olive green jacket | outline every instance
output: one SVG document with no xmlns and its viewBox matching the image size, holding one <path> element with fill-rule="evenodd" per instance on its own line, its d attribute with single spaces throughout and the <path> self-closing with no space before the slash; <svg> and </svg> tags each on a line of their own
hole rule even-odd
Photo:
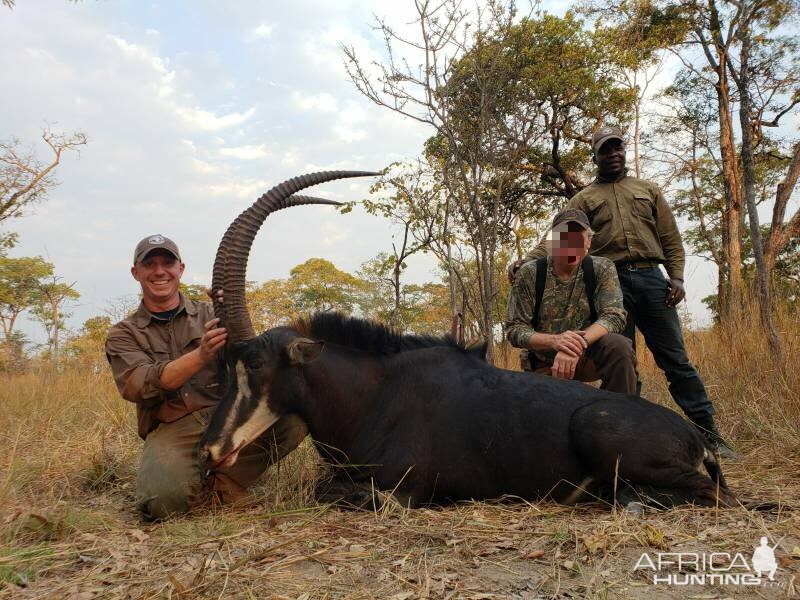
<svg viewBox="0 0 800 600">
<path fill-rule="evenodd" d="M 594 233 L 590 250 L 590 254 L 607 258 L 615 263 L 634 261 L 649 261 L 663 263 L 670 279 L 684 279 L 685 254 L 680 235 L 673 214 L 660 189 L 652 182 L 625 175 L 617 181 L 596 180 L 573 197 L 564 208 L 578 208 L 587 214 Z M 527 261 L 547 255 L 547 238 L 526 256 Z"/>
</svg>

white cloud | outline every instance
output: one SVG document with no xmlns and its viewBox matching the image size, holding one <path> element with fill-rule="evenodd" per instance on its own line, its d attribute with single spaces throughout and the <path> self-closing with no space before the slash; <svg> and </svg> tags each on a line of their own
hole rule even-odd
<svg viewBox="0 0 800 600">
<path fill-rule="evenodd" d="M 322 169 L 381 168 L 392 154 L 414 155 L 424 139 L 414 128 L 361 98 L 343 74 L 337 38 L 366 23 L 371 6 L 330 4 L 314 9 L 308 0 L 290 4 L 225 10 L 198 5 L 202 18 L 183 24 L 165 10 L 141 13 L 110 2 L 99 10 L 76 10 L 70 5 L 43 12 L 20 4 L 10 19 L 0 20 L 0 71 L 17 86 L 0 113 L 0 129 L 27 140 L 36 141 L 43 118 L 68 131 L 81 128 L 90 135 L 90 144 L 78 155 L 65 156 L 57 174 L 62 184 L 28 216 L 13 223 L 22 238 L 13 255 L 50 254 L 63 278 L 77 282 L 82 296 L 70 324 L 76 329 L 84 319 L 100 314 L 110 299 L 138 291 L 127 269 L 134 243 L 156 230 L 178 241 L 190 267 L 187 281 L 207 281 L 217 243 L 230 221 L 268 188 L 297 174 Z M 388 223 L 355 211 L 345 219 L 328 207 L 278 212 L 266 223 L 260 260 L 251 261 L 248 277 L 257 280 L 286 276 L 292 266 L 312 256 L 327 256 L 341 268 L 351 270 L 386 246 L 391 237 Z M 344 200 L 363 198 L 370 179 L 329 183 L 307 190 L 308 194 Z M 40 327 L 27 322 L 24 331 L 40 342 Z M 306 55 L 307 40 L 314 39 L 321 56 Z M 362 38 L 350 40 L 366 53 L 371 43 Z M 226 35 L 231 31 L 246 32 L 237 39 Z M 86 215 L 93 215 L 88 237 Z M 308 240 L 298 252 L 297 239 Z M 241 18 L 227 20 L 237 9 Z"/>
<path fill-rule="evenodd" d="M 252 31 L 252 36 L 257 39 L 261 39 L 270 37 L 274 29 L 274 25 L 266 23 L 262 23 L 255 27 Z"/>
<path fill-rule="evenodd" d="M 191 165 L 192 169 L 196 174 L 203 175 L 215 175 L 224 172 L 224 168 L 219 165 L 213 164 L 209 162 L 198 159 L 191 159 Z"/>
<path fill-rule="evenodd" d="M 299 107 L 304 110 L 325 112 L 328 113 L 338 111 L 339 103 L 335 97 L 330 94 L 325 92 L 314 95 L 303 95 L 299 90 L 292 93 L 292 101 Z"/>
<path fill-rule="evenodd" d="M 252 201 L 274 185 L 263 180 L 249 179 L 241 182 L 229 181 L 206 186 L 203 187 L 204 192 L 211 196 L 219 197 L 236 198 Z M 229 217 L 232 220 L 236 215 L 232 213 Z"/>
<path fill-rule="evenodd" d="M 242 160 L 250 160 L 267 157 L 269 153 L 264 145 L 246 145 L 238 147 L 223 148 L 219 151 L 222 156 L 234 158 Z"/>
<path fill-rule="evenodd" d="M 213 131 L 241 124 L 251 117 L 255 112 L 255 108 L 251 108 L 243 113 L 235 112 L 222 116 L 218 116 L 211 112 L 203 109 L 179 106 L 175 106 L 175 112 L 180 116 L 188 123 L 201 130 L 206 131 Z"/>
<path fill-rule="evenodd" d="M 163 76 L 171 78 L 171 75 L 167 68 L 166 64 L 168 61 L 154 55 L 148 48 L 134 43 L 130 43 L 119 37 L 108 33 L 107 38 L 114 42 L 119 49 L 130 59 L 141 61 L 148 64 L 157 72 Z"/>
<path fill-rule="evenodd" d="M 322 246 L 328 248 L 335 246 L 348 239 L 349 237 L 349 232 L 337 223 L 328 222 L 324 224 L 320 241 Z"/>
<path fill-rule="evenodd" d="M 219 116 L 208 110 L 194 106 L 184 105 L 175 98 L 179 95 L 174 84 L 176 72 L 168 68 L 169 60 L 155 54 L 147 47 L 134 43 L 129 42 L 117 36 L 108 34 L 108 38 L 119 48 L 128 60 L 142 64 L 149 68 L 156 79 L 154 86 L 157 91 L 157 95 L 166 102 L 168 107 L 188 125 L 202 131 L 214 131 L 241 124 L 252 116 L 255 112 L 255 108 L 250 108 L 244 112 L 233 112 Z M 183 92 L 180 96 L 186 97 L 191 95 Z"/>
<path fill-rule="evenodd" d="M 347 125 L 338 124 L 333 126 L 333 131 L 339 140 L 349 143 L 364 140 L 367 136 L 367 132 L 362 129 L 354 129 Z"/>
<path fill-rule="evenodd" d="M 286 150 L 283 154 L 280 161 L 282 166 L 290 167 L 296 165 L 298 161 L 298 157 L 297 153 L 291 150 Z"/>
</svg>

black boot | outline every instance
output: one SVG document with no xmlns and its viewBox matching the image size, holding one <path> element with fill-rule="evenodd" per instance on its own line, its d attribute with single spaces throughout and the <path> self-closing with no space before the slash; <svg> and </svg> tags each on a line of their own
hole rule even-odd
<svg viewBox="0 0 800 600">
<path fill-rule="evenodd" d="M 691 419 L 698 429 L 715 450 L 718 455 L 727 459 L 734 459 L 739 458 L 739 454 L 731 448 L 721 435 L 717 429 L 714 420 L 713 415 L 704 414 L 704 415 Z"/>
</svg>

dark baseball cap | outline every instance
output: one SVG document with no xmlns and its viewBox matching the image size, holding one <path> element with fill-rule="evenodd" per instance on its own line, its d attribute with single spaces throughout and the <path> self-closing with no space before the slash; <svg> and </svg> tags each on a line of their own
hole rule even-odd
<svg viewBox="0 0 800 600">
<path fill-rule="evenodd" d="M 552 228 L 554 228 L 561 224 L 573 222 L 579 224 L 585 229 L 590 229 L 590 224 L 587 215 L 581 210 L 572 208 L 563 210 L 556 215 L 553 220 Z"/>
<path fill-rule="evenodd" d="M 181 260 L 179 251 L 177 245 L 171 240 L 160 234 L 154 234 L 142 239 L 137 245 L 134 254 L 134 265 L 143 260 L 154 250 L 165 250 L 171 253 L 177 260 Z"/>
<path fill-rule="evenodd" d="M 592 137 L 592 148 L 594 153 L 596 154 L 601 146 L 607 141 L 611 139 L 618 139 L 624 143 L 624 139 L 622 131 L 618 128 L 614 127 L 606 127 L 604 126 L 595 131 Z"/>
</svg>

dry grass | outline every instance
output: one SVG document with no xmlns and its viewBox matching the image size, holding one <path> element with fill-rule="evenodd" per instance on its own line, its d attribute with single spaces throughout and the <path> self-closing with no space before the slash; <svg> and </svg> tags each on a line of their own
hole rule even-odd
<svg viewBox="0 0 800 600">
<path fill-rule="evenodd" d="M 119 399 L 108 374 L 69 372 L 3 376 L 0 385 L 0 597 L 29 598 L 268 598 L 447 598 L 790 598 L 800 586 L 800 556 L 791 556 L 800 539 L 800 379 L 795 358 L 772 366 L 756 334 L 742 325 L 735 330 L 690 333 L 686 341 L 718 409 L 721 429 L 743 453 L 743 459 L 723 465 L 730 483 L 741 499 L 775 503 L 770 511 L 680 509 L 633 518 L 600 503 L 571 509 L 547 503 L 468 503 L 440 509 L 407 510 L 390 503 L 377 512 L 344 511 L 314 504 L 311 491 L 318 471 L 317 456 L 307 443 L 274 469 L 246 502 L 151 526 L 140 523 L 133 507 L 133 489 L 140 441 L 136 435 L 132 406 Z M 780 540 L 780 588 L 706 587 L 679 589 L 651 585 L 633 566 L 643 551 L 717 551 L 750 553 L 762 534 Z M 645 355 L 640 355 L 646 396 L 669 406 L 671 402 L 661 375 Z M 800 327 L 786 315 L 780 322 L 790 358 L 800 351 Z"/>
</svg>

